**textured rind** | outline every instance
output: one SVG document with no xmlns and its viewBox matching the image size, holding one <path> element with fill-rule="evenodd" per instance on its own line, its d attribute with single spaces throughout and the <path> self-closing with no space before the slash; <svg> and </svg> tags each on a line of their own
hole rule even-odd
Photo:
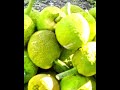
<svg viewBox="0 0 120 90">
<path fill-rule="evenodd" d="M 88 43 L 81 48 L 79 49 L 81 50 L 76 51 L 73 57 L 72 62 L 74 67 L 77 67 L 78 72 L 83 75 L 86 76 L 91 76 L 96 74 L 96 42 L 90 42 Z"/>
<path fill-rule="evenodd" d="M 78 90 L 78 89 L 89 81 L 89 78 L 86 77 L 79 74 L 75 75 L 72 75 L 64 77 L 60 82 L 60 84 L 61 90 Z M 92 85 L 91 86 L 92 88 Z"/>
<path fill-rule="evenodd" d="M 66 16 L 65 15 L 61 10 L 60 8 L 53 6 L 47 6 L 49 7 L 45 7 L 40 13 L 37 19 L 37 29 L 40 30 L 54 30 L 54 28 L 56 24 L 55 19 L 60 15 L 62 17 Z"/>
<path fill-rule="evenodd" d="M 39 16 L 40 12 L 38 10 L 32 9 L 32 10 L 29 15 L 30 17 L 33 21 L 35 25 L 36 28 L 36 26 L 37 20 Z"/>
<path fill-rule="evenodd" d="M 25 49 L 24 52 L 24 73 L 25 71 L 24 80 L 24 84 L 28 82 L 30 79 L 31 78 L 36 74 L 37 74 L 38 68 L 30 59 L 28 55 L 28 53 Z"/>
<path fill-rule="evenodd" d="M 89 13 L 96 19 L 96 7 L 91 8 L 89 9 Z"/>
<path fill-rule="evenodd" d="M 58 41 L 61 45 L 62 46 L 67 49 L 70 50 L 75 50 L 82 46 L 83 44 L 87 43 L 89 36 L 90 32 L 88 23 L 84 17 L 80 14 L 76 13 L 73 13 L 61 19 L 56 25 L 55 31 L 56 37 Z"/>
<path fill-rule="evenodd" d="M 84 10 L 80 7 L 79 6 L 70 4 L 70 12 L 73 13 L 79 13 L 86 19 L 88 23 L 90 28 L 90 32 L 89 39 L 88 41 L 92 41 L 94 38 L 96 34 L 96 21 L 94 17 L 90 14 Z M 66 5 L 60 9 L 66 14 L 68 14 L 67 11 L 67 5 Z"/>
<path fill-rule="evenodd" d="M 33 76 L 28 83 L 28 90 L 60 90 L 60 87 L 58 81 L 54 78 L 56 77 L 54 77 L 50 74 L 38 74 L 34 76 Z"/>
<path fill-rule="evenodd" d="M 52 31 L 46 30 L 40 30 L 42 31 L 38 31 L 36 32 L 32 35 L 28 44 L 28 53 L 30 57 L 33 62 L 34 63 L 39 67 L 44 69 L 48 69 L 52 67 L 53 61 L 59 58 L 61 50 L 59 45 L 56 39 L 55 35 Z"/>
<path fill-rule="evenodd" d="M 34 32 L 35 25 L 32 20 L 29 16 L 24 14 L 24 48 L 26 46 L 31 36 Z"/>
<path fill-rule="evenodd" d="M 96 21 L 92 15 L 87 12 L 81 12 L 79 13 L 83 15 L 83 16 L 87 21 L 89 25 L 90 29 L 90 34 L 88 42 L 89 40 L 89 42 L 93 40 L 96 34 Z"/>
</svg>

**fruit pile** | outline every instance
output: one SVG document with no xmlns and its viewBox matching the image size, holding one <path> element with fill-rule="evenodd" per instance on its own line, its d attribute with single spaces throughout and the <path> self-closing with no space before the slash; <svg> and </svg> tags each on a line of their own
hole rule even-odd
<svg viewBox="0 0 120 90">
<path fill-rule="evenodd" d="M 35 2 L 35 0 L 30 0 L 27 7 L 24 10 L 24 90 L 96 90 L 96 7 L 92 8 L 91 8 L 87 11 L 83 9 L 79 6 L 72 4 L 68 2 L 62 7 L 61 8 L 56 6 L 48 6 L 39 11 L 33 8 L 33 6 Z"/>
</svg>

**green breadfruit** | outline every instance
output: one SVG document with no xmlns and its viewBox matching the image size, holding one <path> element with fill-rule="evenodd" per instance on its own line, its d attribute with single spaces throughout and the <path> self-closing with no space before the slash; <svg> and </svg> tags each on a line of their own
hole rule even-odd
<svg viewBox="0 0 120 90">
<path fill-rule="evenodd" d="M 55 6 L 48 6 L 46 7 L 42 10 L 37 18 L 37 29 L 40 30 L 54 30 L 56 24 L 61 18 L 65 17 L 65 16 L 64 12 L 60 11 L 62 10 Z"/>
<path fill-rule="evenodd" d="M 38 67 L 31 61 L 28 55 L 28 53 L 25 49 L 24 51 L 24 84 L 28 82 L 30 79 L 31 78 L 35 75 L 37 74 Z"/>
<path fill-rule="evenodd" d="M 88 12 L 96 19 L 96 7 L 92 7 L 94 8 L 90 8 Z"/>
<path fill-rule="evenodd" d="M 56 25 L 55 31 L 56 37 L 58 41 L 61 45 L 62 46 L 67 49 L 70 50 L 76 50 L 86 43 L 87 43 L 87 40 L 88 42 L 90 32 L 88 22 L 86 20 L 81 14 L 77 13 L 73 13 L 69 15 L 68 15 L 60 20 Z"/>
<path fill-rule="evenodd" d="M 92 85 L 91 80 L 87 77 L 83 76 L 79 74 L 75 74 L 77 75 L 70 75 L 63 78 L 60 82 L 60 84 L 61 90 L 88 90 L 92 90 Z M 86 84 L 89 84 L 89 87 L 86 87 Z M 81 88 L 83 89 L 80 89 Z M 86 88 L 87 88 L 88 89 L 86 89 Z"/>
<path fill-rule="evenodd" d="M 96 74 L 96 42 L 89 42 L 77 51 L 75 53 L 72 59 L 73 66 L 76 67 L 79 73 L 85 76 L 91 76 Z"/>
<path fill-rule="evenodd" d="M 83 16 L 87 21 L 89 25 L 90 29 L 90 32 L 89 41 L 92 41 L 96 34 L 96 21 L 92 15 L 85 11 L 80 7 L 79 6 L 70 4 L 70 6 L 68 6 L 67 4 L 60 9 L 64 12 L 65 12 L 66 16 L 67 15 L 69 14 L 68 12 L 70 9 L 70 15 L 72 13 L 80 13 L 82 16 L 83 14 Z"/>
<path fill-rule="evenodd" d="M 32 20 L 29 16 L 24 14 L 24 48 L 26 46 L 31 36 L 34 32 L 34 28 L 35 26 Z"/>
<path fill-rule="evenodd" d="M 54 77 L 50 74 L 38 74 L 34 76 L 33 76 L 28 83 L 28 90 L 60 90 L 60 87 L 58 82 L 55 77 Z"/>
<path fill-rule="evenodd" d="M 59 44 L 56 39 L 55 35 L 52 31 L 48 30 L 42 30 L 40 31 L 36 31 L 31 37 L 28 43 L 28 53 L 30 58 L 36 66 L 37 66 L 43 69 L 48 69 L 52 67 L 54 60 L 58 59 L 60 55 L 61 51 L 60 45 Z"/>
</svg>

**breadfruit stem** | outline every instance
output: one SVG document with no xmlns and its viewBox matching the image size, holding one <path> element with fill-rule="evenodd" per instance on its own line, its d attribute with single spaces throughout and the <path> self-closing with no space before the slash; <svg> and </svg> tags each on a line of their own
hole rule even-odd
<svg viewBox="0 0 120 90">
<path fill-rule="evenodd" d="M 69 70 L 70 69 L 65 63 L 58 59 L 53 62 L 60 67 L 63 71 Z"/>
<path fill-rule="evenodd" d="M 30 11 L 31 12 L 33 4 L 34 4 L 35 0 L 30 0 L 26 9 L 24 12 L 25 14 L 29 15 Z"/>
<path fill-rule="evenodd" d="M 70 10 L 71 7 L 70 2 L 67 2 L 67 12 L 69 16 L 71 13 L 71 8 Z"/>
<path fill-rule="evenodd" d="M 78 74 L 77 68 L 74 67 L 74 68 L 68 70 L 58 74 L 55 76 L 57 80 L 60 80 L 65 77 L 65 76 Z"/>
<path fill-rule="evenodd" d="M 59 15 L 55 20 L 56 23 L 60 21 L 63 17 Z"/>
</svg>

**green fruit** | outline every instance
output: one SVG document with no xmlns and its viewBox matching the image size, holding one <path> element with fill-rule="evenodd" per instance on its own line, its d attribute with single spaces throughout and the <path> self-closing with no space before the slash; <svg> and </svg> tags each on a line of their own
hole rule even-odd
<svg viewBox="0 0 120 90">
<path fill-rule="evenodd" d="M 33 21 L 36 27 L 37 25 L 36 26 L 37 22 L 37 19 L 40 13 L 38 10 L 32 9 L 32 10 L 29 15 L 30 17 Z"/>
<path fill-rule="evenodd" d="M 55 72 L 60 73 L 66 71 L 62 69 L 62 68 L 55 64 L 53 64 L 53 68 Z"/>
<path fill-rule="evenodd" d="M 62 79 L 60 83 L 61 90 L 79 90 L 77 89 L 82 90 L 90 90 L 91 87 L 92 89 L 92 85 L 90 79 L 89 81 L 89 78 L 86 77 L 78 74 L 77 75 L 73 75 L 67 76 Z M 88 87 L 89 89 L 78 89 L 84 86 L 84 83 L 85 84 L 89 82 L 90 82 L 89 84 L 91 85 Z M 84 88 L 85 88 L 86 87 L 84 87 Z"/>
<path fill-rule="evenodd" d="M 87 12 L 81 12 L 79 13 L 83 15 L 83 16 L 87 21 L 89 25 L 90 29 L 90 33 L 89 40 L 87 41 L 92 41 L 94 38 L 96 34 L 96 21 L 92 15 L 91 15 Z"/>
<path fill-rule="evenodd" d="M 72 58 L 74 54 L 73 54 L 69 56 L 70 57 L 62 61 L 63 62 L 70 68 L 73 68 L 72 62 Z"/>
<path fill-rule="evenodd" d="M 71 13 L 84 12 L 84 10 L 80 7 L 79 6 L 70 4 L 70 11 Z M 67 4 L 60 9 L 64 12 L 66 12 L 64 13 L 68 15 L 68 8 Z"/>
<path fill-rule="evenodd" d="M 92 90 L 92 86 L 91 81 L 89 81 L 86 83 L 78 89 L 76 90 Z"/>
<path fill-rule="evenodd" d="M 90 8 L 88 12 L 96 19 L 96 7 L 92 7 L 94 8 Z"/>
<path fill-rule="evenodd" d="M 73 13 L 63 18 L 56 24 L 56 28 L 55 31 L 56 37 L 58 41 L 61 45 L 62 46 L 67 49 L 70 50 L 76 50 L 84 44 L 87 43 L 89 36 L 90 32 L 88 22 L 86 20 L 81 14 L 77 13 Z"/>
<path fill-rule="evenodd" d="M 54 60 L 58 59 L 60 55 L 61 51 L 60 46 L 57 41 L 55 35 L 52 31 L 48 30 L 43 30 L 39 31 L 36 31 L 31 37 L 28 43 L 28 53 L 30 58 L 33 62 L 34 64 L 43 69 L 48 69 L 52 67 Z"/>
<path fill-rule="evenodd" d="M 93 7 L 96 7 L 96 2 L 95 2 Z"/>
<path fill-rule="evenodd" d="M 29 16 L 24 14 L 24 48 L 26 46 L 31 36 L 34 32 L 34 28 L 35 26 L 32 20 Z"/>
<path fill-rule="evenodd" d="M 77 51 L 75 53 L 72 59 L 73 66 L 76 67 L 79 73 L 85 76 L 91 76 L 96 74 L 96 42 L 89 42 Z"/>
<path fill-rule="evenodd" d="M 74 50 L 70 50 L 63 48 L 61 52 L 60 57 L 59 59 L 63 61 L 66 59 L 68 59 L 70 55 L 71 55 L 76 51 Z"/>
<path fill-rule="evenodd" d="M 90 32 L 89 39 L 88 41 L 92 41 L 96 34 L 96 21 L 92 15 L 87 12 L 86 12 L 80 7 L 79 6 L 70 4 L 70 13 L 79 13 L 86 19 L 88 23 L 90 28 Z M 62 11 L 66 13 L 67 14 L 68 14 L 67 7 L 69 10 L 69 8 L 66 4 L 63 8 L 62 6 Z"/>
<path fill-rule="evenodd" d="M 38 67 L 34 65 L 32 61 L 30 59 L 26 50 L 24 50 L 24 84 L 28 82 L 30 79 L 31 78 L 37 73 Z"/>
<path fill-rule="evenodd" d="M 33 76 L 28 83 L 28 90 L 60 90 L 59 84 L 57 80 L 55 79 L 56 78 L 49 74 L 38 74 L 34 76 Z"/>
<path fill-rule="evenodd" d="M 73 67 L 72 62 L 72 57 L 75 52 L 75 50 L 70 50 L 63 48 L 63 49 L 60 55 L 59 59 L 62 61 L 71 68 Z"/>
<path fill-rule="evenodd" d="M 25 48 L 29 40 L 31 35 L 33 34 L 35 25 L 34 26 L 34 22 L 32 20 L 29 16 L 30 12 L 31 12 L 32 8 L 33 5 L 35 0 L 30 0 L 26 9 L 24 9 L 24 46 Z"/>
<path fill-rule="evenodd" d="M 57 7 L 53 6 L 48 6 L 44 8 L 40 13 L 39 17 L 37 19 L 37 29 L 40 30 L 54 30 L 55 24 L 56 26 L 57 21 L 60 21 L 55 19 L 60 19 L 62 19 L 60 18 L 65 17 L 65 14 L 61 11 L 62 10 Z"/>
</svg>

